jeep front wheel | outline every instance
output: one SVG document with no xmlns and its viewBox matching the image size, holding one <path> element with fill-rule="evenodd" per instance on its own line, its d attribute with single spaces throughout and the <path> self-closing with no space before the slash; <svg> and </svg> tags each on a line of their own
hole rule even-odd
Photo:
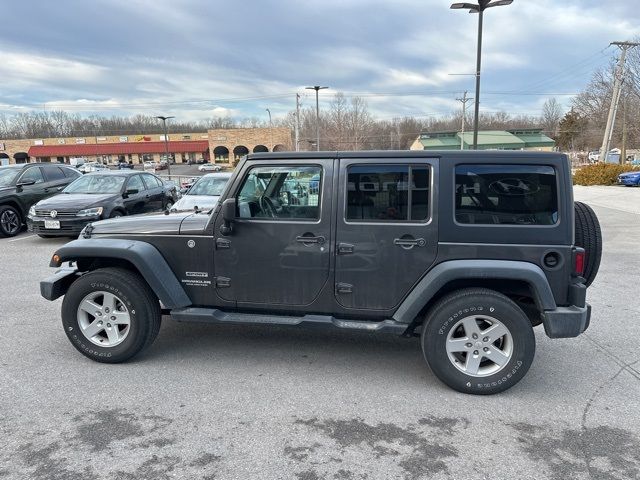
<svg viewBox="0 0 640 480">
<path fill-rule="evenodd" d="M 135 273 L 125 269 L 113 268 L 106 268 L 93 271 L 83 275 L 71 285 L 63 300 L 62 309 L 62 321 L 65 332 L 74 347 L 84 355 L 96 361 L 108 363 L 119 363 L 129 359 L 151 345 L 158 333 L 161 321 L 161 313 L 158 299 L 143 279 Z"/>
<path fill-rule="evenodd" d="M 486 289 L 464 289 L 445 295 L 427 314 L 426 323 L 422 330 L 421 341 L 424 356 L 435 375 L 444 383 L 457 391 L 474 394 L 491 394 L 503 391 L 513 386 L 524 377 L 532 363 L 535 352 L 535 339 L 531 323 L 519 307 L 507 297 L 495 291 Z"/>
</svg>

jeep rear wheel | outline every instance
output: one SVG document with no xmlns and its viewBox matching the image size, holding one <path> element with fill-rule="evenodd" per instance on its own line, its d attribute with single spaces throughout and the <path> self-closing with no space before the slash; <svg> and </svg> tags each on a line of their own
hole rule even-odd
<svg viewBox="0 0 640 480">
<path fill-rule="evenodd" d="M 593 282 L 598 272 L 602 253 L 602 236 L 599 221 L 593 209 L 588 205 L 581 202 L 575 202 L 574 206 L 575 212 L 575 245 L 585 249 L 585 264 L 583 276 L 586 281 L 585 283 L 587 287 Z"/>
<path fill-rule="evenodd" d="M 421 337 L 421 342 L 424 356 L 435 375 L 444 383 L 457 391 L 474 394 L 494 394 L 510 388 L 523 378 L 531 365 L 535 354 L 535 339 L 531 323 L 519 307 L 507 297 L 495 291 L 486 289 L 463 289 L 444 296 L 428 313 Z"/>
<path fill-rule="evenodd" d="M 114 268 L 105 268 L 90 272 L 82 276 L 71 285 L 62 303 L 62 321 L 65 332 L 75 348 L 87 357 L 100 362 L 115 363 L 126 361 L 149 346 L 157 336 L 161 321 L 161 313 L 158 299 L 143 279 L 135 273 L 124 269 Z"/>
</svg>

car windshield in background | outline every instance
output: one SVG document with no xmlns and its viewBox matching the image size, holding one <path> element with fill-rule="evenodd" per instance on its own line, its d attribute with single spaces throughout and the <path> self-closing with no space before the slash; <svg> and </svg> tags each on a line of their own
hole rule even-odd
<svg viewBox="0 0 640 480">
<path fill-rule="evenodd" d="M 73 194 L 100 194 L 119 193 L 126 179 L 124 176 L 106 175 L 89 175 L 78 179 L 72 183 L 63 190 L 64 193 Z"/>
<path fill-rule="evenodd" d="M 190 195 L 199 195 L 220 196 L 223 192 L 228 181 L 228 178 L 211 178 L 203 177 L 192 186 L 188 193 Z"/>
<path fill-rule="evenodd" d="M 0 187 L 10 186 L 18 174 L 20 173 L 21 169 L 19 168 L 7 167 L 9 168 L 0 168 Z"/>
</svg>

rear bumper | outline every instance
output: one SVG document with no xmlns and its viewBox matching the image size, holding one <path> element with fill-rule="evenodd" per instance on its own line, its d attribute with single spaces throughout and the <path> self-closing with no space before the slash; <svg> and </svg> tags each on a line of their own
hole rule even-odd
<svg viewBox="0 0 640 480">
<path fill-rule="evenodd" d="M 53 275 L 40 282 L 40 291 L 42 296 L 46 299 L 52 301 L 64 295 L 67 291 L 70 285 L 78 278 L 80 274 L 76 268 L 64 268 L 59 270 Z"/>
<path fill-rule="evenodd" d="M 581 334 L 589 327 L 591 314 L 591 307 L 588 303 L 583 307 L 574 306 L 564 307 L 559 307 L 552 311 L 544 311 L 544 322 L 545 333 L 551 338 L 566 338 L 575 337 Z"/>
</svg>

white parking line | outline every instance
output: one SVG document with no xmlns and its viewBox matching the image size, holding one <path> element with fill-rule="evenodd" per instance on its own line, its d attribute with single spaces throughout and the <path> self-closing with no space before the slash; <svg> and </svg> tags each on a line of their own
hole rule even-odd
<svg viewBox="0 0 640 480">
<path fill-rule="evenodd" d="M 21 237 L 10 240 L 7 241 L 9 242 L 14 242 L 26 239 L 36 237 L 34 236 L 38 236 L 34 234 L 25 237 Z"/>
</svg>

